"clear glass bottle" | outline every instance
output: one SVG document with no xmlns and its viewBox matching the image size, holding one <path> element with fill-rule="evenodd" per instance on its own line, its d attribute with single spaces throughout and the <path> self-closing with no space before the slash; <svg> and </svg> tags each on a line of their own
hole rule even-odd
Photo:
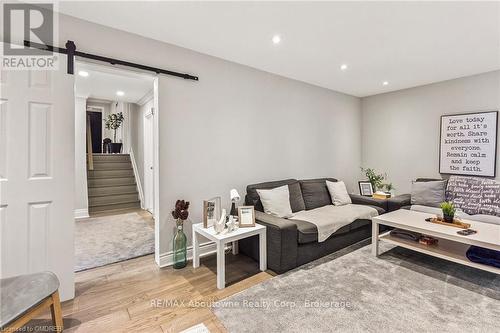
<svg viewBox="0 0 500 333">
<path fill-rule="evenodd" d="M 176 269 L 184 268 L 187 264 L 187 248 L 186 250 L 187 242 L 187 238 L 183 231 L 183 221 L 179 218 L 176 223 L 177 227 L 177 231 L 174 237 L 173 242 L 173 263 L 174 261 L 173 267 Z"/>
</svg>

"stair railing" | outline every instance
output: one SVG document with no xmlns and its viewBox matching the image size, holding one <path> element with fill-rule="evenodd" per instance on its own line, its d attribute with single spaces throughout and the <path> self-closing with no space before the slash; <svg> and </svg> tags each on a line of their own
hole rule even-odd
<svg viewBox="0 0 500 333">
<path fill-rule="evenodd" d="M 92 139 L 90 122 L 90 118 L 91 117 L 87 116 L 86 129 L 87 149 L 87 166 L 88 170 L 94 170 L 93 156 L 92 143 Z"/>
</svg>

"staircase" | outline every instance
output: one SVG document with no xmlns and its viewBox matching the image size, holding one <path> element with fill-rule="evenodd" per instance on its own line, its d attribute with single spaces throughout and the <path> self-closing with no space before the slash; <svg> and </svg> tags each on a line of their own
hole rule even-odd
<svg viewBox="0 0 500 333">
<path fill-rule="evenodd" d="M 140 208 L 140 202 L 133 170 L 129 154 L 92 154 L 93 160 L 93 170 L 87 170 L 89 213 L 101 212 L 111 210 L 131 208 Z"/>
</svg>

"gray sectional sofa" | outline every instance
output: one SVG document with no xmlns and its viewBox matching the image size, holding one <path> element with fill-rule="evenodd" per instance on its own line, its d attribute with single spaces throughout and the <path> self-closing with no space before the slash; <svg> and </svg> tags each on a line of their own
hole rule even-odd
<svg viewBox="0 0 500 333">
<path fill-rule="evenodd" d="M 332 204 L 331 198 L 325 180 L 334 182 L 338 180 L 331 178 L 319 178 L 321 179 L 301 180 L 291 179 L 255 184 L 247 186 L 246 205 L 254 205 L 256 212 L 256 222 L 267 227 L 267 260 L 268 268 L 279 274 L 331 253 L 367 238 L 371 237 L 371 221 L 362 219 L 355 220 L 354 222 L 339 229 L 324 242 L 318 242 L 318 231 L 316 225 L 309 222 L 297 220 L 280 218 L 265 213 L 256 189 L 272 189 L 288 184 L 291 208 L 294 213 L 303 210 L 309 210 Z M 387 212 L 387 200 L 381 200 L 355 195 L 351 195 L 352 204 L 371 205 L 381 214 Z M 257 260 L 259 256 L 258 237 L 252 237 L 239 241 L 239 251 Z"/>
<path fill-rule="evenodd" d="M 475 221 L 500 225 L 500 183 L 492 179 L 467 176 L 452 176 L 448 179 L 419 178 L 414 182 L 438 182 L 445 181 L 445 190 L 443 194 L 443 201 L 452 201 L 457 209 L 456 216 L 460 218 Z M 441 214 L 441 210 L 437 202 L 432 205 L 419 203 L 417 198 L 412 198 L 412 194 L 405 194 L 387 200 L 387 206 L 388 210 L 407 209 L 433 214 Z"/>
</svg>

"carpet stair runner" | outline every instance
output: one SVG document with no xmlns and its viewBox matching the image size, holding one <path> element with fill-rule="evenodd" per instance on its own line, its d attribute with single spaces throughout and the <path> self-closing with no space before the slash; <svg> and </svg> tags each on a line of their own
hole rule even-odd
<svg viewBox="0 0 500 333">
<path fill-rule="evenodd" d="M 94 170 L 87 170 L 89 209 L 90 213 L 129 208 L 140 208 L 140 202 L 136 182 L 132 165 L 129 154 L 93 154 L 93 158 Z"/>
</svg>

